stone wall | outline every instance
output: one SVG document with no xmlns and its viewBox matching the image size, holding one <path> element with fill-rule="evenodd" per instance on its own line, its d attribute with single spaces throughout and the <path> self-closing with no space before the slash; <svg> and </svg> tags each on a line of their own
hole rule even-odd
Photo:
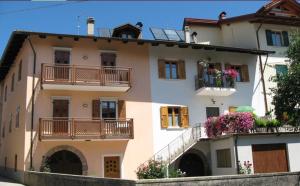
<svg viewBox="0 0 300 186">
<path fill-rule="evenodd" d="M 218 185 L 227 186 L 253 186 L 251 185 L 260 186 L 298 186 L 300 183 L 300 172 L 280 173 L 261 174 L 249 175 L 216 176 L 198 177 L 182 178 L 166 179 L 144 180 L 134 180 L 114 179 L 83 176 L 69 175 L 48 173 L 32 172 L 25 172 L 25 185 L 30 186 L 64 186 L 68 185 L 75 186 L 138 186 L 220 186 Z"/>
<path fill-rule="evenodd" d="M 28 171 L 29 172 L 25 172 L 24 179 L 24 184 L 28 186 L 135 186 L 135 181 L 133 180 L 116 179 L 102 178 L 85 176 L 69 175 L 61 174 L 47 173 Z"/>
<path fill-rule="evenodd" d="M 294 172 L 290 173 L 276 173 L 266 174 L 244 175 L 220 176 L 193 177 L 189 178 L 164 179 L 156 180 L 140 180 L 136 182 L 136 186 L 221 186 L 219 185 L 226 186 L 241 186 L 239 185 L 248 186 L 254 186 L 252 185 L 259 186 L 298 186 L 300 182 L 300 172 Z"/>
</svg>

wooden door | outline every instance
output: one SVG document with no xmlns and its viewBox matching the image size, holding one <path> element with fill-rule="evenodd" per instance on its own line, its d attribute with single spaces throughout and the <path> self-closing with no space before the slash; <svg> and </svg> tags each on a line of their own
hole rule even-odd
<svg viewBox="0 0 300 186">
<path fill-rule="evenodd" d="M 70 51 L 56 50 L 55 53 L 55 60 L 54 75 L 54 79 L 60 81 L 68 81 L 70 76 L 70 67 L 68 66 L 70 63 Z"/>
<path fill-rule="evenodd" d="M 118 156 L 110 156 L 108 157 L 104 157 L 104 177 L 116 178 L 120 178 L 121 177 L 120 166 L 120 157 Z"/>
<path fill-rule="evenodd" d="M 257 145 L 252 145 L 253 164 L 255 173 L 261 173 L 280 172 L 288 172 L 287 154 L 286 151 L 286 144 L 261 144 Z"/>
<path fill-rule="evenodd" d="M 68 126 L 69 108 L 69 100 L 53 100 L 53 133 L 56 134 L 67 134 L 68 132 Z"/>
</svg>

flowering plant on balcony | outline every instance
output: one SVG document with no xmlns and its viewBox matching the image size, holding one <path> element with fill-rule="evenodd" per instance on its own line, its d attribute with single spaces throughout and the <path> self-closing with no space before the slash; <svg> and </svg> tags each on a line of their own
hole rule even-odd
<svg viewBox="0 0 300 186">
<path fill-rule="evenodd" d="M 223 115 L 218 117 L 214 117 L 208 118 L 208 119 L 205 123 L 204 128 L 205 126 L 205 131 L 208 137 L 215 137 L 223 134 L 230 133 L 248 133 L 253 129 L 254 119 L 253 114 L 251 113 L 246 112 L 244 113 L 232 113 Z"/>
<path fill-rule="evenodd" d="M 225 69 L 223 73 L 225 77 L 227 82 L 229 82 L 229 86 L 232 87 L 233 87 L 235 78 L 237 77 L 239 73 L 234 69 L 227 69 L 226 71 Z"/>
<path fill-rule="evenodd" d="M 222 85 L 222 79 L 223 75 L 222 71 L 219 70 L 215 68 L 208 68 L 208 74 L 213 75 L 215 78 L 216 85 L 217 87 L 221 87 Z"/>
</svg>

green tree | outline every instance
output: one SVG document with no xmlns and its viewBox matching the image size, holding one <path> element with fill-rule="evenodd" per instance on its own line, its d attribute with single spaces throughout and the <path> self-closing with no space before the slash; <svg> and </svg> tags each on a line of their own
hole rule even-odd
<svg viewBox="0 0 300 186">
<path fill-rule="evenodd" d="M 277 82 L 277 87 L 272 89 L 274 95 L 272 103 L 274 104 L 275 108 L 275 115 L 279 120 L 288 122 L 290 124 L 300 126 L 300 32 L 297 32 L 292 35 L 291 39 L 290 44 L 287 51 L 287 56 L 290 60 L 290 66 L 287 74 L 280 75 L 275 77 L 273 81 Z"/>
</svg>

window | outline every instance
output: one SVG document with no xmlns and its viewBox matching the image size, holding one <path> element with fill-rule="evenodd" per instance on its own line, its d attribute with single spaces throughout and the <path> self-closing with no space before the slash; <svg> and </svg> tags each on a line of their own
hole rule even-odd
<svg viewBox="0 0 300 186">
<path fill-rule="evenodd" d="M 231 166 L 231 154 L 230 149 L 219 149 L 221 150 L 216 150 L 217 162 L 217 167 L 220 168 L 230 168 Z"/>
<path fill-rule="evenodd" d="M 14 169 L 15 173 L 17 170 L 17 154 L 15 154 L 15 158 Z"/>
<path fill-rule="evenodd" d="M 4 100 L 6 103 L 7 99 L 7 86 L 6 84 L 4 91 Z"/>
<path fill-rule="evenodd" d="M 22 59 L 19 64 L 18 71 L 18 81 L 20 81 L 22 77 Z"/>
<path fill-rule="evenodd" d="M 289 45 L 289 41 L 288 32 L 284 31 L 280 32 L 282 31 L 276 31 L 266 30 L 267 45 L 272 46 L 287 46 Z"/>
<path fill-rule="evenodd" d="M 207 118 L 212 117 L 216 117 L 220 115 L 219 107 L 206 107 L 206 114 Z"/>
<path fill-rule="evenodd" d="M 12 75 L 11 84 L 11 92 L 15 91 L 14 90 L 14 86 L 15 78 L 15 74 Z"/>
<path fill-rule="evenodd" d="M 238 73 L 237 77 L 236 78 L 236 82 L 249 82 L 249 76 L 248 65 L 238 65 L 226 64 L 225 67 L 225 69 L 235 69 Z"/>
<path fill-rule="evenodd" d="M 55 50 L 55 63 L 58 64 L 70 64 L 70 51 L 66 50 Z"/>
<path fill-rule="evenodd" d="M 169 127 L 179 127 L 180 125 L 179 116 L 179 112 L 180 108 L 178 107 L 168 107 L 168 123 Z"/>
<path fill-rule="evenodd" d="M 15 127 L 18 128 L 19 128 L 19 124 L 20 110 L 20 106 L 18 106 L 16 112 L 16 120 Z"/>
<path fill-rule="evenodd" d="M 12 123 L 13 115 L 11 113 L 9 123 L 9 132 L 12 132 Z"/>
<path fill-rule="evenodd" d="M 188 109 L 187 107 L 176 107 L 170 106 L 172 107 L 161 107 L 161 126 L 162 128 L 177 127 L 187 128 L 189 126 Z"/>
<path fill-rule="evenodd" d="M 101 114 L 102 118 L 111 118 L 115 119 L 116 117 L 116 101 L 101 101 Z"/>
<path fill-rule="evenodd" d="M 287 65 L 275 65 L 276 73 L 277 76 L 284 75 L 288 73 L 288 70 Z"/>
<path fill-rule="evenodd" d="M 159 78 L 164 79 L 184 79 L 186 78 L 185 69 L 185 65 L 184 61 L 179 60 L 179 61 L 160 60 L 158 60 L 158 61 L 158 68 Z"/>
<path fill-rule="evenodd" d="M 114 53 L 101 53 L 101 66 L 104 67 L 112 67 L 116 66 L 116 54 Z"/>
<path fill-rule="evenodd" d="M 120 118 L 125 119 L 126 117 L 126 102 L 125 100 L 121 100 L 115 101 L 117 100 L 101 100 L 101 101 L 97 99 L 98 100 L 92 100 L 92 118 L 95 119 L 103 119 L 101 118 L 107 119 L 111 118 L 112 119 Z"/>
</svg>

